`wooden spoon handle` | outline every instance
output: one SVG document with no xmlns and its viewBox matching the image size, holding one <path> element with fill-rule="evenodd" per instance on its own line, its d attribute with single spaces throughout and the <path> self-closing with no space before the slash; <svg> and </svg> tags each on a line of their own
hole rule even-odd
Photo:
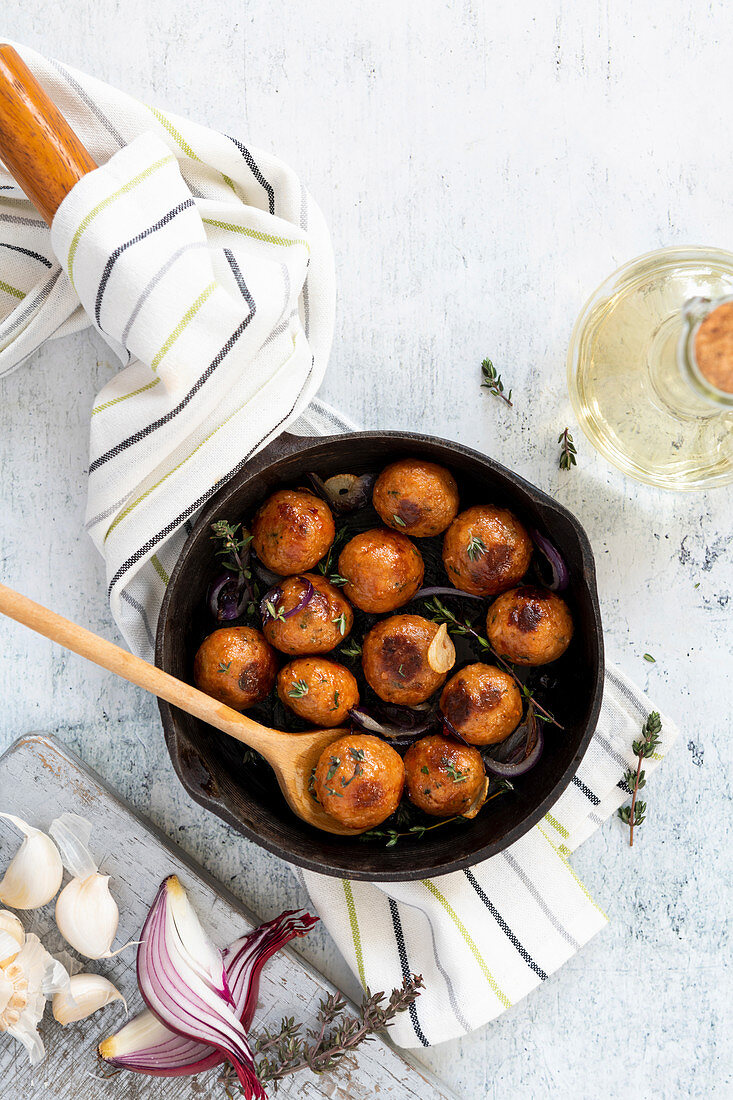
<svg viewBox="0 0 733 1100">
<path fill-rule="evenodd" d="M 105 639 L 51 611 L 0 583 L 0 612 L 100 666 L 191 714 L 267 756 L 283 735 L 262 726 L 215 699 Z"/>
<path fill-rule="evenodd" d="M 89 153 L 13 47 L 6 44 L 0 46 L 0 159 L 49 225 L 62 201 L 82 176 L 98 167 Z"/>
</svg>

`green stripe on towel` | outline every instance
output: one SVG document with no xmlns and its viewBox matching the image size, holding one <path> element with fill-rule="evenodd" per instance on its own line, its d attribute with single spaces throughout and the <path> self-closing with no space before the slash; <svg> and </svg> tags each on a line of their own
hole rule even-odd
<svg viewBox="0 0 733 1100">
<path fill-rule="evenodd" d="M 348 912 L 359 976 L 362 985 L 365 990 L 367 985 L 365 976 L 361 938 L 356 911 L 351 882 L 347 880 L 343 880 L 343 888 Z"/>
</svg>

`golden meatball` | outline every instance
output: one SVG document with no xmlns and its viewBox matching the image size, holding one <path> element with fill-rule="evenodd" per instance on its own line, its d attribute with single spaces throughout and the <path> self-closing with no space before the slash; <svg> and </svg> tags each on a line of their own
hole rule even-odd
<svg viewBox="0 0 733 1100">
<path fill-rule="evenodd" d="M 286 576 L 304 572 L 314 567 L 327 552 L 334 540 L 335 528 L 331 511 L 326 503 L 307 490 L 284 490 L 276 492 L 266 500 L 256 513 L 252 522 L 253 547 L 262 563 L 273 572 Z"/>
<path fill-rule="evenodd" d="M 474 506 L 459 514 L 446 532 L 443 547 L 443 561 L 450 580 L 457 588 L 482 596 L 494 595 L 512 587 L 522 579 L 529 567 L 533 548 L 530 537 L 518 519 L 509 510 L 488 506 Z"/>
<path fill-rule="evenodd" d="M 443 685 L 448 671 L 440 672 L 432 668 L 428 660 L 428 651 L 440 627 L 421 616 L 404 614 L 393 616 L 378 623 L 367 633 L 363 643 L 362 664 L 367 682 L 382 700 L 396 704 L 415 705 L 424 701 Z"/>
<path fill-rule="evenodd" d="M 493 602 L 489 609 L 487 617 L 487 635 L 496 652 L 510 661 L 524 665 L 540 665 L 549 663 L 557 659 L 566 651 L 573 634 L 573 621 L 569 610 L 564 600 L 553 592 L 539 587 L 523 586 L 504 593 Z"/>
<path fill-rule="evenodd" d="M 281 669 L 277 678 L 277 693 L 282 702 L 298 716 L 318 727 L 335 728 L 347 721 L 349 709 L 359 704 L 359 693 L 357 681 L 350 671 L 336 662 L 320 658 L 306 658 L 295 659 Z"/>
<path fill-rule="evenodd" d="M 306 574 L 285 579 L 279 586 L 282 592 L 282 597 L 275 610 L 281 614 L 297 607 L 307 588 L 306 579 L 312 584 L 315 590 L 310 600 L 303 609 L 286 619 L 268 617 L 263 627 L 264 634 L 270 643 L 282 652 L 292 655 L 324 653 L 333 650 L 349 633 L 353 624 L 353 611 L 341 592 L 324 577 L 318 574 Z"/>
<path fill-rule="evenodd" d="M 419 549 L 404 535 L 385 528 L 378 528 L 356 535 L 345 545 L 339 557 L 338 568 L 339 574 L 348 580 L 343 592 L 355 606 L 367 612 L 380 613 L 391 611 L 407 603 L 420 588 L 424 574 L 424 565 Z"/>
<path fill-rule="evenodd" d="M 260 632 L 247 626 L 236 626 L 216 630 L 206 638 L 197 651 L 194 662 L 194 682 L 198 688 L 218 700 L 238 710 L 243 710 L 259 702 L 266 697 L 274 685 L 277 668 L 276 654 Z"/>
<path fill-rule="evenodd" d="M 434 463 L 418 459 L 404 459 L 389 465 L 379 476 L 373 489 L 373 504 L 384 523 L 391 528 L 400 530 L 413 537 L 428 537 L 440 534 L 449 526 L 458 512 L 459 500 L 456 481 L 449 471 Z"/>
<path fill-rule="evenodd" d="M 435 816 L 451 816 L 463 814 L 470 809 L 479 796 L 485 781 L 485 773 L 482 758 L 478 749 L 463 745 L 438 735 L 430 735 L 417 741 L 408 749 L 404 759 L 408 796 L 413 803 L 426 813 Z"/>
<path fill-rule="evenodd" d="M 519 724 L 523 711 L 522 697 L 517 685 L 508 673 L 496 667 L 481 663 L 477 663 L 465 667 L 447 682 L 441 695 L 440 704 L 441 712 L 458 733 L 467 741 L 476 745 L 486 745 L 503 741 Z"/>
<path fill-rule="evenodd" d="M 327 812 L 348 827 L 366 829 L 378 825 L 393 813 L 398 805 L 403 791 L 405 775 L 404 765 L 398 753 L 382 739 L 366 734 L 352 734 L 339 739 L 326 748 L 319 759 L 315 773 L 315 791 L 319 801 Z"/>
</svg>

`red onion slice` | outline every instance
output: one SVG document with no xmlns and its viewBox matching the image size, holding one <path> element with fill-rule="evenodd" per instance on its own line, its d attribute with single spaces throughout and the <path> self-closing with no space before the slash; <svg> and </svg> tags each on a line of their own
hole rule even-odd
<svg viewBox="0 0 733 1100">
<path fill-rule="evenodd" d="M 225 571 L 214 580 L 209 587 L 207 599 L 210 612 L 217 621 L 230 621 L 236 619 L 244 613 L 248 600 L 248 592 L 243 577 L 230 571 Z"/>
<path fill-rule="evenodd" d="M 252 1054 L 244 1027 L 236 1012 L 221 955 L 207 939 L 182 887 L 176 876 L 169 876 L 162 884 L 142 931 L 137 960 L 138 985 L 148 1008 L 170 1030 L 186 1038 L 213 1046 L 232 1063 L 247 1100 L 266 1100 L 266 1095 L 257 1077 Z"/>
<path fill-rule="evenodd" d="M 523 745 L 515 749 L 510 757 L 506 760 L 499 760 L 487 754 L 483 756 L 485 769 L 493 774 L 505 778 L 510 779 L 523 775 L 532 769 L 538 762 L 542 754 L 544 746 L 544 738 L 541 723 L 537 719 L 531 707 L 521 728 L 525 736 Z"/>
<path fill-rule="evenodd" d="M 451 586 L 434 586 L 420 589 L 412 599 L 414 600 L 418 599 L 429 598 L 436 596 L 458 596 L 463 598 L 482 601 L 487 598 Z"/>
<path fill-rule="evenodd" d="M 354 707 L 349 710 L 349 715 L 353 722 L 367 732 L 376 734 L 385 738 L 398 745 L 407 745 L 435 725 L 437 713 L 433 711 L 414 716 L 414 720 L 406 722 L 388 722 L 377 719 L 363 708 Z"/>
<path fill-rule="evenodd" d="M 563 558 L 555 546 L 544 536 L 536 530 L 531 530 L 531 536 L 537 548 L 549 564 L 551 572 L 551 583 L 545 586 L 556 592 L 562 591 L 568 587 L 569 581 L 569 572 Z"/>
<path fill-rule="evenodd" d="M 309 578 L 301 575 L 297 578 L 303 583 L 304 589 L 298 602 L 292 609 L 278 614 L 278 618 L 287 620 L 304 609 L 311 600 L 315 592 L 315 588 Z M 273 617 L 267 607 L 268 602 L 278 612 L 278 606 L 283 597 L 281 586 L 275 586 L 268 591 L 262 599 L 260 605 L 263 626 Z"/>
<path fill-rule="evenodd" d="M 146 1009 L 99 1046 L 100 1055 L 110 1064 L 136 1072 L 159 1076 L 181 1076 L 195 1074 L 211 1068 L 224 1060 L 224 1055 L 210 1046 L 172 1032 Z M 265 963 L 294 937 L 305 936 L 319 919 L 306 913 L 301 915 L 294 911 L 287 911 L 232 943 L 222 954 L 229 986 L 237 1011 L 245 1030 L 249 1031 L 258 998 L 260 976 Z"/>
</svg>

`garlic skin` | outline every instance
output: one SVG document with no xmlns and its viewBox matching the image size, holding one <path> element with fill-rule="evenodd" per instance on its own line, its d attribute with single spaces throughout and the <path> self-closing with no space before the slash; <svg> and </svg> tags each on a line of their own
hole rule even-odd
<svg viewBox="0 0 733 1100">
<path fill-rule="evenodd" d="M 121 1001 L 126 1004 L 121 994 L 109 980 L 100 975 L 81 972 L 71 977 L 68 990 L 58 992 L 53 996 L 52 1007 L 53 1016 L 62 1026 L 82 1020 L 114 1001 Z"/>
<path fill-rule="evenodd" d="M 23 910 L 39 908 L 49 903 L 56 895 L 60 887 L 63 874 L 63 865 L 58 849 L 49 836 L 13 815 L 0 812 L 0 818 L 9 819 L 26 837 L 11 861 L 0 883 L 0 902 L 13 908 Z"/>
<path fill-rule="evenodd" d="M 95 872 L 85 879 L 75 878 L 64 887 L 56 902 L 55 917 L 58 928 L 64 938 L 78 953 L 90 959 L 97 959 L 111 956 L 110 948 L 116 934 L 119 920 L 119 910 L 109 890 L 109 877 Z"/>
<path fill-rule="evenodd" d="M 7 910 L 0 910 L 0 967 L 12 962 L 22 948 L 25 938 L 25 932 L 19 919 Z"/>
</svg>

